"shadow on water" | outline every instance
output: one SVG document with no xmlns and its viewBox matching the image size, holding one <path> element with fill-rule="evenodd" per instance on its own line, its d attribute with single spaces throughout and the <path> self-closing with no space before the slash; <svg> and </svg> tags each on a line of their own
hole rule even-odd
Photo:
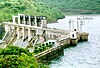
<svg viewBox="0 0 100 68">
<path fill-rule="evenodd" d="M 67 48 L 73 48 L 77 46 L 78 45 L 71 45 L 67 46 Z"/>
<path fill-rule="evenodd" d="M 65 55 L 63 54 L 60 55 L 52 59 L 45 62 L 44 63 L 44 64 L 49 65 L 52 63 L 55 63 L 52 61 L 58 61 L 59 60 L 60 62 L 60 58 Z"/>
</svg>

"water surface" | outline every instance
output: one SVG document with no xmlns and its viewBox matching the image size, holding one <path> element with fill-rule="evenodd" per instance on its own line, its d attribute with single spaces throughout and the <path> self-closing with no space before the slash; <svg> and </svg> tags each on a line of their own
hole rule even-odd
<svg viewBox="0 0 100 68">
<path fill-rule="evenodd" d="M 83 31 L 85 31 L 89 33 L 89 38 L 88 42 L 83 42 L 77 43 L 79 44 L 75 47 L 67 48 L 64 50 L 64 55 L 63 55 L 58 58 L 56 58 L 50 61 L 51 62 L 50 64 L 50 68 L 100 68 L 100 15 L 91 15 L 93 16 L 89 16 L 93 18 L 93 20 L 89 20 L 85 21 L 85 25 L 83 27 Z M 73 19 L 77 17 L 78 16 L 65 16 L 67 17 L 58 21 L 59 23 L 52 24 L 48 24 L 48 27 L 55 28 L 63 29 L 67 29 L 69 28 L 68 25 L 68 19 Z"/>
</svg>

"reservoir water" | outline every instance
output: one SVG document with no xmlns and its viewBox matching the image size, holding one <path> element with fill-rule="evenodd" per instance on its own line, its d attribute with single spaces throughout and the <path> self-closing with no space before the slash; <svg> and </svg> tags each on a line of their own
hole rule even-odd
<svg viewBox="0 0 100 68">
<path fill-rule="evenodd" d="M 88 32 L 89 34 L 89 40 L 86 42 L 81 42 L 77 44 L 77 46 L 64 49 L 64 55 L 60 56 L 59 57 L 52 60 L 51 59 L 49 66 L 50 64 L 50 68 L 100 68 L 100 15 L 93 15 L 89 16 L 86 17 L 90 17 L 94 19 L 89 20 L 85 20 L 85 25 L 83 25 L 83 27 L 82 31 Z M 68 25 L 68 20 L 70 19 L 74 19 L 78 17 L 76 16 L 66 16 L 64 19 L 58 20 L 59 23 L 48 24 L 48 27 L 53 28 L 63 29 L 67 30 L 69 28 Z"/>
</svg>

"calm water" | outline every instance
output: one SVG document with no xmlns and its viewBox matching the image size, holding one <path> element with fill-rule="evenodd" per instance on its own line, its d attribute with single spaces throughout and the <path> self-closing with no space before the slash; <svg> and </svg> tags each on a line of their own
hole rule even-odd
<svg viewBox="0 0 100 68">
<path fill-rule="evenodd" d="M 83 31 L 85 31 L 89 33 L 89 40 L 88 42 L 84 42 L 78 43 L 79 44 L 75 47 L 67 48 L 64 50 L 64 55 L 59 57 L 60 58 L 56 58 L 50 61 L 51 62 L 50 64 L 50 68 L 100 68 L 100 15 L 96 15 L 92 16 L 89 16 L 93 18 L 93 20 L 88 20 L 84 22 L 86 22 L 84 26 L 83 27 Z M 59 23 L 52 24 L 48 24 L 48 27 L 54 28 L 58 27 L 56 28 L 63 29 L 68 29 L 68 19 L 76 18 L 76 16 L 65 16 L 67 17 L 63 19 L 58 21 Z"/>
</svg>

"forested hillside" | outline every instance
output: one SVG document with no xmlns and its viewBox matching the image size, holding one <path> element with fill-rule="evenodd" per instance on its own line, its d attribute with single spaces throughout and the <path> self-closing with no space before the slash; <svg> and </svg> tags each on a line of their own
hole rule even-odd
<svg viewBox="0 0 100 68">
<path fill-rule="evenodd" d="M 11 16 L 14 15 L 18 14 L 19 13 L 29 14 L 35 16 L 35 15 L 38 16 L 47 16 L 48 21 L 51 22 L 55 21 L 60 18 L 64 17 L 64 16 L 61 11 L 54 9 L 56 8 L 50 7 L 49 7 L 45 4 L 43 4 L 39 2 L 35 2 L 31 0 L 0 0 L 0 19 L 1 23 L 3 21 L 11 21 Z"/>
<path fill-rule="evenodd" d="M 49 6 L 52 6 L 56 8 L 61 9 L 62 11 L 66 13 L 76 13 L 77 14 L 80 13 L 80 14 L 100 14 L 100 0 L 37 0 L 38 1 L 42 2 L 42 3 L 45 3 L 48 4 Z M 36 0 L 35 0 L 36 1 Z"/>
</svg>

